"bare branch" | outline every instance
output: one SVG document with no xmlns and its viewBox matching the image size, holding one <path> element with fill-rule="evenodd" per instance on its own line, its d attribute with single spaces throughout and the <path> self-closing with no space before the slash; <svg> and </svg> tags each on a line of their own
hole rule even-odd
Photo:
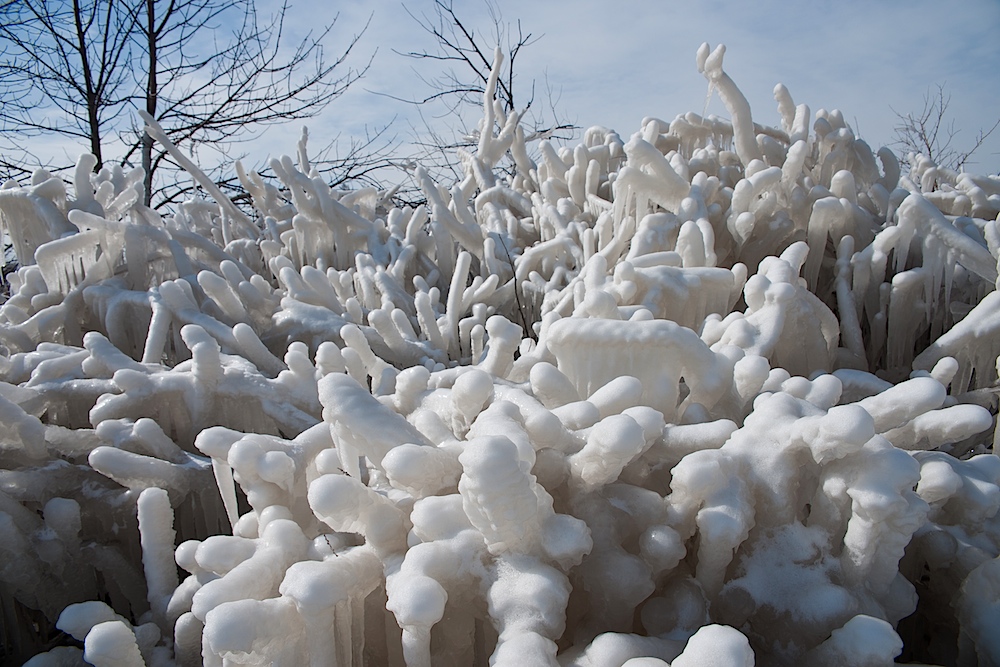
<svg viewBox="0 0 1000 667">
<path fill-rule="evenodd" d="M 925 93 L 922 110 L 917 114 L 909 113 L 903 114 L 893 109 L 898 121 L 894 127 L 896 139 L 895 144 L 902 153 L 916 153 L 924 155 L 939 166 L 960 172 L 973 155 L 1000 125 L 1000 118 L 987 130 L 980 130 L 969 148 L 962 150 L 955 147 L 954 143 L 959 132 L 955 127 L 953 119 L 949 120 L 947 114 L 951 101 L 951 95 L 947 93 L 945 84 L 940 84 Z"/>
<path fill-rule="evenodd" d="M 535 43 L 539 38 L 525 31 L 520 20 L 513 24 L 504 22 L 498 5 L 490 0 L 483 0 L 492 25 L 490 32 L 479 31 L 458 13 L 452 0 L 434 0 L 434 15 L 417 15 L 404 6 L 405 10 L 423 31 L 434 39 L 436 49 L 401 51 L 395 53 L 420 63 L 431 63 L 445 68 L 425 77 L 419 70 L 414 73 L 432 92 L 422 97 L 404 99 L 384 93 L 375 93 L 397 100 L 424 107 L 434 106 L 437 110 L 426 112 L 433 118 L 450 120 L 452 139 L 445 139 L 442 129 L 434 129 L 425 121 L 425 127 L 415 133 L 419 138 L 411 143 L 421 151 L 416 157 L 438 180 L 460 176 L 455 149 L 472 147 L 479 132 L 495 131 L 500 128 L 478 128 L 482 116 L 483 94 L 492 68 L 494 48 L 499 44 L 505 56 L 495 95 L 504 115 L 517 111 L 531 138 L 570 138 L 577 127 L 561 119 L 549 88 L 549 105 L 540 112 L 534 109 L 535 81 L 530 81 L 526 92 L 518 87 L 517 67 L 522 49 Z"/>
</svg>

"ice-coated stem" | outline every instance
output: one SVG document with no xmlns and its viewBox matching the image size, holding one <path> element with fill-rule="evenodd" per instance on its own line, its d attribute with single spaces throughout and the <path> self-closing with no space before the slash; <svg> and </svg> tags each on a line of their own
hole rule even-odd
<svg viewBox="0 0 1000 667">
<path fill-rule="evenodd" d="M 167 492 L 159 488 L 148 488 L 141 493 L 137 502 L 137 509 L 144 570 L 147 583 L 147 596 L 157 624 L 165 635 L 169 636 L 171 632 L 170 624 L 167 619 L 167 606 L 177 584 L 177 571 L 174 561 L 174 550 L 175 533 L 173 527 L 173 513 Z"/>
<path fill-rule="evenodd" d="M 483 95 L 483 102 L 484 112 L 483 125 L 481 129 L 478 149 L 480 154 L 485 154 L 489 153 L 493 138 L 493 128 L 496 121 L 496 116 L 494 106 L 494 98 L 503 60 L 503 52 L 498 45 L 494 53 L 494 59 Z"/>
<path fill-rule="evenodd" d="M 136 643 L 136 638 L 131 629 L 122 622 L 117 620 L 112 620 L 94 626 L 86 636 L 84 657 L 87 662 L 97 667 L 145 667 L 145 663 Z"/>
<path fill-rule="evenodd" d="M 138 110 L 137 112 L 146 124 L 146 131 L 149 136 L 158 141 L 177 163 L 208 192 L 219 205 L 222 212 L 238 221 L 245 226 L 250 224 L 244 213 L 225 195 L 212 179 L 206 175 L 181 151 L 171 142 L 166 133 L 157 121 L 144 110 Z"/>
<path fill-rule="evenodd" d="M 762 155 L 756 140 L 750 106 L 743 94 L 722 67 L 723 57 L 726 49 L 725 45 L 720 44 L 711 53 L 709 43 L 703 43 L 697 53 L 697 63 L 699 72 L 703 74 L 713 87 L 718 90 L 721 99 L 732 116 L 735 149 L 745 167 L 753 160 L 762 160 Z"/>
</svg>

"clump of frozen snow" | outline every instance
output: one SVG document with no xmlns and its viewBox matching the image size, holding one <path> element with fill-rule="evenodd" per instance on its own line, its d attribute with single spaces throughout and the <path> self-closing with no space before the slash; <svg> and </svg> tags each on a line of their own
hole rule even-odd
<svg viewBox="0 0 1000 667">
<path fill-rule="evenodd" d="M 895 660 L 944 664 L 994 662 L 1000 549 L 1000 466 L 996 409 L 1000 180 L 940 170 L 922 155 L 899 159 L 858 139 L 840 111 L 810 110 L 777 85 L 778 124 L 766 126 L 723 68 L 724 48 L 704 45 L 696 64 L 731 112 L 731 120 L 688 113 L 669 122 L 649 117 L 628 141 L 607 128 L 590 128 L 578 147 L 528 146 L 517 118 L 493 100 L 500 55 L 486 89 L 478 150 L 461 154 L 465 177 L 452 185 L 415 172 L 427 204 L 400 208 L 376 190 L 334 191 L 311 168 L 306 151 L 273 162 L 274 183 L 235 167 L 253 200 L 252 214 L 238 209 L 189 164 L 214 200 L 190 201 L 166 217 L 140 205 L 141 172 L 109 168 L 92 176 L 93 157 L 81 157 L 72 197 L 63 183 L 40 170 L 29 185 L 0 188 L 0 221 L 12 236 L 20 264 L 0 319 L 0 588 L 3 628 L 19 658 L 41 651 L 46 621 L 79 642 L 38 654 L 29 664 L 141 664 L 618 665 L 889 665 Z M 496 168 L 508 152 L 516 167 L 511 175 Z M 46 620 L 33 631 L 17 619 Z"/>
</svg>

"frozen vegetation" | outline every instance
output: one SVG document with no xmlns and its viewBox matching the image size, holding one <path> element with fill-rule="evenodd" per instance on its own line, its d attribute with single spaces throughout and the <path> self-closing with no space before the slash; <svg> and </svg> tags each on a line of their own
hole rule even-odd
<svg viewBox="0 0 1000 667">
<path fill-rule="evenodd" d="M 92 156 L 81 157 L 73 188 L 43 172 L 0 190 L 0 212 L 21 264 L 0 314 L 0 591 L 5 651 L 34 665 L 302 665 L 650 667 L 782 665 L 1000 664 L 1000 458 L 995 457 L 997 361 L 1000 350 L 1000 180 L 943 170 L 919 155 L 898 158 L 857 138 L 839 111 L 811 110 L 778 84 L 776 125 L 757 123 L 741 91 L 723 69 L 724 47 L 697 53 L 697 66 L 730 111 L 731 121 L 689 113 L 668 121 L 648 117 L 630 138 L 594 126 L 576 147 L 527 146 L 516 115 L 504 116 L 487 89 L 477 151 L 460 154 L 466 178 L 438 184 L 417 169 L 426 205 L 393 209 L 387 192 L 334 192 L 311 170 L 304 140 L 296 157 L 273 162 L 274 182 L 234 166 L 254 202 L 252 216 L 235 207 L 188 163 L 207 195 L 164 217 L 141 205 L 142 173 L 108 169 L 94 176 Z"/>
</svg>

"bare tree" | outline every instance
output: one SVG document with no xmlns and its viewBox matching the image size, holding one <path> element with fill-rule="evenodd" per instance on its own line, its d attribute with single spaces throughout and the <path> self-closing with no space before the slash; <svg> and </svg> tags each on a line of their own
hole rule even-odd
<svg viewBox="0 0 1000 667">
<path fill-rule="evenodd" d="M 226 156 L 233 142 L 251 137 L 266 125 L 314 116 L 364 74 L 371 60 L 356 69 L 346 63 L 364 31 L 357 34 L 330 61 L 323 50 L 333 24 L 301 38 L 289 49 L 283 42 L 287 2 L 271 18 L 261 19 L 252 0 L 24 0 L 0 5 L 0 47 L 9 53 L 0 73 L 0 96 L 17 101 L 0 111 L 0 135 L 28 158 L 27 140 L 50 134 L 87 142 L 102 165 L 111 142 L 119 142 L 116 157 L 126 164 L 141 164 L 146 172 L 145 203 L 170 204 L 186 193 L 186 181 L 156 174 L 175 167 L 168 155 L 157 148 L 129 111 L 141 107 L 161 124 L 172 142 L 192 153 L 207 147 Z M 7 172 L 27 171 L 18 164 L 10 164 Z M 222 26 L 236 26 L 227 33 Z"/>
<path fill-rule="evenodd" d="M 959 132 L 955 127 L 954 120 L 948 120 L 947 113 L 952 98 L 944 85 L 938 85 L 933 89 L 928 89 L 924 96 L 923 108 L 919 114 L 902 114 L 894 110 L 898 122 L 894 127 L 896 138 L 895 144 L 903 154 L 912 152 L 922 154 L 934 161 L 938 166 L 959 171 L 969 162 L 971 157 L 1000 125 L 1000 118 L 987 130 L 980 129 L 969 147 L 960 150 L 953 144 Z"/>
<path fill-rule="evenodd" d="M 23 164 L 34 157 L 27 148 L 26 141 L 42 136 L 62 137 L 85 142 L 98 160 L 98 169 L 103 165 L 103 146 L 132 99 L 130 35 L 135 23 L 135 9 L 124 3 L 105 0 L 75 0 L 71 2 L 43 0 L 21 0 L 0 5 L 0 45 L 4 58 L 0 65 L 0 135 L 7 153 L 15 152 L 15 158 L 4 158 L 3 167 L 12 175 L 27 171 Z"/>
<path fill-rule="evenodd" d="M 325 60 L 323 44 L 332 27 L 332 23 L 317 34 L 308 33 L 286 57 L 282 52 L 284 21 L 289 6 L 285 3 L 269 22 L 261 23 L 253 0 L 144 0 L 136 33 L 146 76 L 141 83 L 145 111 L 158 120 L 174 143 L 192 150 L 208 145 L 225 151 L 230 143 L 266 125 L 313 116 L 363 75 L 371 61 L 359 69 L 342 69 L 364 31 L 354 36 L 333 62 Z M 164 151 L 156 152 L 151 138 L 139 131 L 139 140 L 127 158 L 138 148 L 147 179 L 147 199 L 153 195 L 153 175 L 169 158 Z M 225 45 L 213 44 L 211 49 L 200 48 L 197 39 L 203 39 L 216 22 L 236 25 Z"/>
<path fill-rule="evenodd" d="M 426 120 L 423 129 L 415 132 L 420 136 L 414 143 L 424 151 L 418 158 L 425 167 L 436 167 L 441 171 L 459 172 L 454 151 L 476 145 L 480 130 L 475 124 L 482 118 L 483 95 L 493 62 L 494 47 L 498 45 L 504 50 L 504 69 L 498 81 L 496 95 L 505 113 L 518 112 L 528 130 L 528 140 L 547 138 L 571 138 L 578 128 L 559 116 L 551 89 L 546 88 L 545 105 L 536 103 L 536 79 L 522 80 L 518 67 L 521 50 L 536 43 L 540 38 L 524 31 L 520 20 L 514 23 L 505 22 L 497 5 L 490 0 L 484 0 L 491 22 L 490 30 L 484 33 L 476 30 L 468 20 L 459 16 L 451 0 L 434 0 L 434 14 L 430 16 L 405 10 L 424 32 L 434 38 L 435 49 L 397 52 L 401 55 L 419 61 L 422 67 L 430 66 L 431 73 L 415 72 L 430 91 L 425 97 L 401 100 L 428 109 L 428 114 L 451 121 L 442 131 Z M 429 108 L 435 104 L 441 105 L 434 109 Z"/>
</svg>

